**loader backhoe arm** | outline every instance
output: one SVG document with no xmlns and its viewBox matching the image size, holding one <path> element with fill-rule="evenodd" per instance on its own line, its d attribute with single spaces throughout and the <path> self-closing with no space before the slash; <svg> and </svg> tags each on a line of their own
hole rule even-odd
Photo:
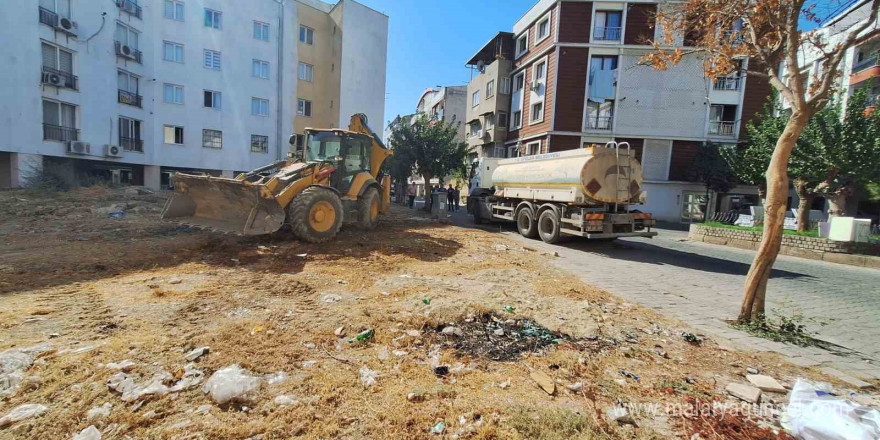
<svg viewBox="0 0 880 440">
<path fill-rule="evenodd" d="M 362 113 L 358 113 L 351 116 L 348 130 L 354 132 L 370 136 L 372 140 L 370 171 L 371 175 L 376 178 L 382 165 L 386 158 L 392 156 L 394 152 L 386 147 L 376 133 L 370 129 L 368 125 L 367 116 Z"/>
</svg>

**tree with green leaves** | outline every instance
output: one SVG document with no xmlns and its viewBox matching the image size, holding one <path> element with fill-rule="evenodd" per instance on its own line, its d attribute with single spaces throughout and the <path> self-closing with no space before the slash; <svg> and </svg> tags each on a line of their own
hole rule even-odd
<svg viewBox="0 0 880 440">
<path fill-rule="evenodd" d="M 467 143 L 456 139 L 460 122 L 453 121 L 449 123 L 438 119 L 430 119 L 425 115 L 420 115 L 411 123 L 401 123 L 394 128 L 389 142 L 393 147 L 395 154 L 395 158 L 399 157 L 399 162 L 392 162 L 391 174 L 399 176 L 404 175 L 408 177 L 414 174 L 422 177 L 426 185 L 430 185 L 430 180 L 436 177 L 442 179 L 446 176 L 463 171 L 466 167 Z"/>
<path fill-rule="evenodd" d="M 694 164 L 688 172 L 689 180 L 703 184 L 706 192 L 706 198 L 707 204 L 710 199 L 710 190 L 720 194 L 727 193 L 736 185 L 737 181 L 736 176 L 727 162 L 720 152 L 721 147 L 719 145 L 709 142 L 699 144 Z M 708 215 L 708 206 L 704 212 Z"/>
</svg>

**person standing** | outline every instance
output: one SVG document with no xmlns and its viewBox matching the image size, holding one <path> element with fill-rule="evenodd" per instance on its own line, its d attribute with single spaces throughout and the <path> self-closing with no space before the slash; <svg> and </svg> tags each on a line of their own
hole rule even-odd
<svg viewBox="0 0 880 440">
<path fill-rule="evenodd" d="M 455 194 L 456 192 L 451 182 L 446 190 L 447 200 L 447 210 L 448 212 L 452 212 L 454 208 L 454 204 Z"/>
<path fill-rule="evenodd" d="M 459 211 L 460 205 L 460 189 L 456 187 L 454 190 L 454 201 L 455 209 L 454 209 L 456 212 Z"/>
<path fill-rule="evenodd" d="M 408 184 L 407 189 L 406 196 L 407 194 L 407 206 L 411 209 L 415 208 L 414 207 L 414 203 L 416 194 L 416 185 L 412 182 Z"/>
</svg>

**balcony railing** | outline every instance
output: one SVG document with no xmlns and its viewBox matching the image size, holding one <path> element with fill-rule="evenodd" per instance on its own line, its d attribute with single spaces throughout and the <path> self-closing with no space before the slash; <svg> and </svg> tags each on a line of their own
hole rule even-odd
<svg viewBox="0 0 880 440">
<path fill-rule="evenodd" d="M 125 46 L 119 41 L 114 41 L 115 49 L 117 56 L 123 57 L 129 59 L 131 59 L 140 64 L 142 64 L 142 53 L 138 50 L 129 46 Z M 125 47 L 129 48 L 128 49 L 128 53 L 125 52 Z"/>
<path fill-rule="evenodd" d="M 128 151 L 143 152 L 143 140 L 141 139 L 120 136 L 119 140 L 122 147 L 124 151 Z"/>
<path fill-rule="evenodd" d="M 47 25 L 53 27 L 57 27 L 59 22 L 59 16 L 54 12 L 42 7 L 39 7 L 39 22 Z"/>
<path fill-rule="evenodd" d="M 732 121 L 711 121 L 709 128 L 709 134 L 713 135 L 724 136 L 732 136 L 735 132 L 736 122 Z"/>
<path fill-rule="evenodd" d="M 593 130 L 611 130 L 613 115 L 587 115 L 587 121 L 586 128 Z"/>
<path fill-rule="evenodd" d="M 119 9 L 132 15 L 138 18 L 142 18 L 142 9 L 135 1 L 131 0 L 116 0 L 116 4 Z"/>
<path fill-rule="evenodd" d="M 74 90 L 78 90 L 78 77 L 68 72 L 61 71 L 50 67 L 43 66 L 42 69 L 41 79 L 42 83 L 60 87 L 68 88 Z"/>
<path fill-rule="evenodd" d="M 43 140 L 66 141 L 79 141 L 79 130 L 71 127 L 66 127 L 43 123 Z"/>
<path fill-rule="evenodd" d="M 876 53 L 867 58 L 853 65 L 852 73 L 856 73 L 878 65 L 878 54 Z"/>
<path fill-rule="evenodd" d="M 593 39 L 600 41 L 619 41 L 621 34 L 621 27 L 609 27 L 599 26 L 594 29 Z"/>
<path fill-rule="evenodd" d="M 736 91 L 740 89 L 741 77 L 720 77 L 716 79 L 713 88 L 714 90 L 729 91 Z"/>
<path fill-rule="evenodd" d="M 142 107 L 142 96 L 135 93 L 119 89 L 118 92 L 118 102 L 120 103 L 138 107 Z"/>
</svg>

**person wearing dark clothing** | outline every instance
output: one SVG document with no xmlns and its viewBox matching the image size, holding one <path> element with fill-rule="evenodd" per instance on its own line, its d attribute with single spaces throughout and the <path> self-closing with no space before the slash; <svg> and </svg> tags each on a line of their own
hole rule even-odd
<svg viewBox="0 0 880 440">
<path fill-rule="evenodd" d="M 447 210 L 448 212 L 452 212 L 454 205 L 455 192 L 456 192 L 451 183 L 448 187 L 446 190 L 447 200 Z"/>
</svg>

